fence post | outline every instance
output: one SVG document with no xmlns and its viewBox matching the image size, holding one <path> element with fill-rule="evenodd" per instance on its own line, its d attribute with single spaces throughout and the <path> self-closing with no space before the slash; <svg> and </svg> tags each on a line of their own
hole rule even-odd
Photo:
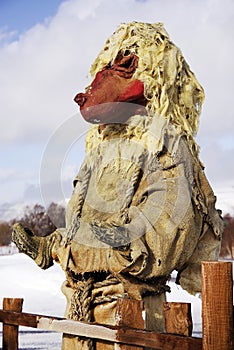
<svg viewBox="0 0 234 350">
<path fill-rule="evenodd" d="M 232 267 L 232 262 L 202 262 L 202 327 L 203 335 L 202 350 L 232 350 L 233 348 L 233 305 L 233 290 Z"/>
<path fill-rule="evenodd" d="M 119 299 L 117 302 L 116 320 L 118 326 L 127 326 L 132 327 L 138 329 L 144 329 L 145 327 L 143 318 L 142 314 L 143 308 L 143 302 L 141 301 L 130 299 Z M 139 347 L 121 344 L 116 343 L 114 349 L 115 350 L 143 350 L 143 348 Z"/>
<path fill-rule="evenodd" d="M 143 302 L 137 300 L 125 298 L 121 298 L 116 301 L 114 306 L 116 310 L 114 319 L 115 319 L 114 325 L 119 326 L 125 326 L 134 328 L 139 329 L 144 329 L 144 321 L 142 315 L 143 306 Z M 139 350 L 143 349 L 142 347 L 131 345 L 133 346 L 116 343 L 113 343 L 102 340 L 96 340 L 96 349 L 99 350 Z"/>
<path fill-rule="evenodd" d="M 18 326 L 8 325 L 3 323 L 3 327 L 2 346 L 3 350 L 18 350 Z M 23 299 L 19 298 L 4 298 L 3 301 L 3 310 L 10 311 L 21 312 L 22 310 L 23 303 Z"/>
<path fill-rule="evenodd" d="M 178 334 L 181 335 L 188 336 L 192 336 L 192 328 L 193 324 L 192 321 L 191 308 L 191 304 L 189 303 L 171 302 L 165 302 L 164 305 L 165 327 L 166 333 Z"/>
</svg>

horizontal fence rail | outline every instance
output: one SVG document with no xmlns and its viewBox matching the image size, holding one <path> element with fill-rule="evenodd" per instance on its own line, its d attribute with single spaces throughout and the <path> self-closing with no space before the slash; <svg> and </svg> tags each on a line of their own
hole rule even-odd
<svg viewBox="0 0 234 350">
<path fill-rule="evenodd" d="M 122 343 L 142 347 L 150 347 L 154 349 L 171 349 L 180 350 L 184 348 L 183 346 L 189 346 L 189 349 L 194 350 L 202 349 L 202 342 L 201 338 L 189 337 L 164 333 L 160 333 L 152 331 L 141 330 L 122 326 L 111 326 L 70 320 L 41 315 L 37 315 L 26 313 L 0 310 L 0 321 L 7 325 L 24 326 L 45 330 L 61 332 L 91 338 L 117 343 Z"/>
</svg>

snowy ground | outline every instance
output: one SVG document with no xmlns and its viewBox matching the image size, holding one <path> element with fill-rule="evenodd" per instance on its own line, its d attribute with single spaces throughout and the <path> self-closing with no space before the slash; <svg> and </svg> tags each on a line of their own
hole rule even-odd
<svg viewBox="0 0 234 350">
<path fill-rule="evenodd" d="M 64 273 L 57 264 L 45 271 L 38 268 L 34 262 L 24 254 L 17 254 L 9 256 L 0 256 L 0 278 L 1 282 L 0 293 L 1 305 L 3 297 L 13 297 L 24 298 L 23 312 L 55 316 L 63 316 L 65 308 L 65 298 L 60 290 L 60 286 L 64 280 Z M 61 346 L 61 334 L 57 333 L 44 332 L 40 332 L 31 328 L 21 327 L 20 340 L 20 350 L 32 350 L 30 349 L 42 350 L 46 349 L 53 350 L 59 350 Z M 172 282 L 169 283 L 173 292 L 167 294 L 167 301 L 192 302 L 192 309 L 194 328 L 194 335 L 198 336 L 201 331 L 201 300 L 190 295 Z"/>
</svg>

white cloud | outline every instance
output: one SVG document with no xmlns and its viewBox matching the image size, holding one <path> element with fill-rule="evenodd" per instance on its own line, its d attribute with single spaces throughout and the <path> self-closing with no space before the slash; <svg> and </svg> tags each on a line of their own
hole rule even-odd
<svg viewBox="0 0 234 350">
<path fill-rule="evenodd" d="M 229 149 L 234 148 L 234 141 L 232 137 L 234 130 L 232 101 L 234 76 L 232 59 L 234 54 L 233 37 L 233 26 L 234 2 L 230 0 L 200 0 L 196 1 L 188 0 L 155 0 L 140 1 L 132 0 L 100 0 L 92 1 L 70 0 L 63 2 L 57 13 L 53 18 L 35 26 L 20 36 L 18 40 L 4 46 L 0 47 L 0 74 L 1 78 L 0 93 L 1 119 L 1 143 L 27 143 L 29 148 L 35 142 L 46 143 L 49 136 L 61 123 L 79 110 L 72 100 L 76 93 L 83 90 L 89 84 L 88 72 L 91 64 L 106 40 L 121 22 L 134 21 L 163 22 L 172 39 L 182 50 L 186 59 L 205 89 L 206 98 L 201 119 L 198 141 L 201 146 L 203 159 L 207 167 L 214 171 L 218 165 L 216 152 L 207 152 L 207 148 L 211 150 L 215 141 L 219 144 L 219 157 L 222 161 L 223 173 L 223 182 L 229 168 L 223 144 L 219 139 L 229 138 Z M 4 30 L 1 35 L 14 35 Z M 81 130 L 77 127 L 78 135 Z"/>
<path fill-rule="evenodd" d="M 17 31 L 9 31 L 7 27 L 5 26 L 0 28 L 0 45 L 5 45 L 3 44 L 7 42 L 16 36 L 17 35 Z"/>
<path fill-rule="evenodd" d="M 0 168 L 0 182 L 3 183 L 7 183 L 5 182 L 9 181 L 9 179 L 14 177 L 16 175 L 14 170 L 13 169 L 9 169 L 5 168 L 4 169 Z"/>
<path fill-rule="evenodd" d="M 8 183 L 13 180 L 19 181 L 23 179 L 25 180 L 30 179 L 32 179 L 32 172 L 31 172 L 26 169 L 25 171 L 21 171 L 19 174 L 14 168 L 0 168 L 0 183 L 4 184 Z"/>
</svg>

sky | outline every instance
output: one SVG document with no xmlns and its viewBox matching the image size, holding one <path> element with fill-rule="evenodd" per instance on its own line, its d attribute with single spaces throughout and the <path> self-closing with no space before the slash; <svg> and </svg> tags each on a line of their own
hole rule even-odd
<svg viewBox="0 0 234 350">
<path fill-rule="evenodd" d="M 73 99 L 77 92 L 83 91 L 90 82 L 89 69 L 107 39 L 122 22 L 136 21 L 149 22 L 162 22 L 169 34 L 172 41 L 182 50 L 183 54 L 205 91 L 206 97 L 202 112 L 198 134 L 196 140 L 200 147 L 200 157 L 205 166 L 205 172 L 218 198 L 218 206 L 225 212 L 234 210 L 234 168 L 233 155 L 234 151 L 233 92 L 234 75 L 233 64 L 234 4 L 233 0 L 95 0 L 49 0 L 0 0 L 0 115 L 1 119 L 0 154 L 0 220 L 15 214 L 14 209 L 35 201 L 47 206 L 50 201 L 59 201 L 70 196 L 72 189 L 72 181 L 78 170 L 84 154 L 85 133 L 89 126 L 82 118 Z M 53 156 L 53 162 L 48 155 Z"/>
</svg>

